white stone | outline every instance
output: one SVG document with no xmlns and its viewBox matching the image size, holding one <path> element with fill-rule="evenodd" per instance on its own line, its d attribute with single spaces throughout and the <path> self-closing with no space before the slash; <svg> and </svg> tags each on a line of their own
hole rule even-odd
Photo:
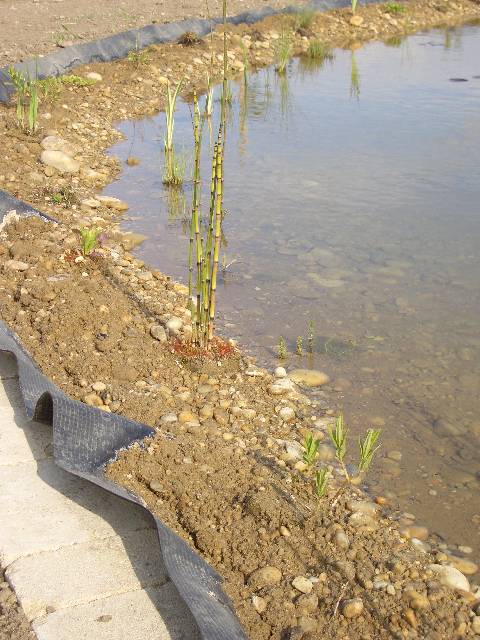
<svg viewBox="0 0 480 640">
<path fill-rule="evenodd" d="M 470 585 L 466 577 L 458 570 L 453 567 L 436 564 L 432 564 L 428 566 L 437 576 L 441 584 L 449 588 L 457 590 L 470 591 Z"/>
<path fill-rule="evenodd" d="M 101 74 L 96 72 L 89 72 L 86 74 L 86 78 L 97 81 L 102 81 L 102 79 L 103 79 Z"/>
<path fill-rule="evenodd" d="M 74 173 L 78 171 L 80 167 L 80 163 L 61 151 L 51 150 L 44 150 L 42 153 L 40 158 L 41 162 L 47 166 L 52 167 L 63 173 Z"/>
<path fill-rule="evenodd" d="M 41 147 L 46 150 L 58 151 L 62 152 L 68 156 L 72 157 L 76 155 L 77 149 L 69 142 L 58 136 L 54 135 L 51 135 L 44 138 L 41 142 Z"/>
<path fill-rule="evenodd" d="M 287 375 L 287 373 L 284 367 L 277 367 L 274 372 L 275 379 L 276 378 L 285 378 Z"/>
</svg>

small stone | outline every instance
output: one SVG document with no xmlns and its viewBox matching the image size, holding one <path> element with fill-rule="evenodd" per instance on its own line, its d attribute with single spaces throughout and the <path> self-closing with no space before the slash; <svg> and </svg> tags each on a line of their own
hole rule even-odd
<svg viewBox="0 0 480 640">
<path fill-rule="evenodd" d="M 81 201 L 81 205 L 85 206 L 92 209 L 95 209 L 99 207 L 101 203 L 97 199 L 93 198 L 86 198 L 88 199 L 84 199 Z"/>
<path fill-rule="evenodd" d="M 476 563 L 470 560 L 450 555 L 448 558 L 449 563 L 456 569 L 465 575 L 473 575 L 477 573 L 479 568 Z"/>
<path fill-rule="evenodd" d="M 40 158 L 41 162 L 49 167 L 56 169 L 62 173 L 76 173 L 80 167 L 80 163 L 61 151 L 49 150 L 44 150 L 42 153 Z"/>
<path fill-rule="evenodd" d="M 347 509 L 352 512 L 359 513 L 364 513 L 374 517 L 377 515 L 378 509 L 378 505 L 370 501 L 366 500 L 349 500 L 346 505 Z"/>
<path fill-rule="evenodd" d="M 103 79 L 101 74 L 96 72 L 89 72 L 86 74 L 86 78 L 96 81 L 102 81 L 102 79 Z"/>
<path fill-rule="evenodd" d="M 363 24 L 364 20 L 364 18 L 358 15 L 355 15 L 350 18 L 349 23 L 353 26 L 359 26 Z"/>
<path fill-rule="evenodd" d="M 97 394 L 93 393 L 89 393 L 84 396 L 83 401 L 86 404 L 90 406 L 99 407 L 103 406 L 103 402 L 102 400 Z"/>
<path fill-rule="evenodd" d="M 289 422 L 293 421 L 296 417 L 296 413 L 295 412 L 292 408 L 288 407 L 283 407 L 279 412 L 279 417 L 285 422 Z"/>
<path fill-rule="evenodd" d="M 400 451 L 392 450 L 388 452 L 387 455 L 388 458 L 397 462 L 401 461 L 402 457 L 402 453 Z"/>
<path fill-rule="evenodd" d="M 480 616 L 474 616 L 472 619 L 471 623 L 472 625 L 472 629 L 473 633 L 480 635 Z"/>
<path fill-rule="evenodd" d="M 229 418 L 228 414 L 226 410 L 221 408 L 222 407 L 215 407 L 213 411 L 213 416 L 215 419 L 220 425 L 225 426 L 228 424 Z"/>
<path fill-rule="evenodd" d="M 266 566 L 251 573 L 248 579 L 248 585 L 254 589 L 257 590 L 261 589 L 267 586 L 272 586 L 279 583 L 282 577 L 281 571 L 275 567 L 271 566 Z"/>
<path fill-rule="evenodd" d="M 315 620 L 310 617 L 306 616 L 300 616 L 298 620 L 298 624 L 304 633 L 312 633 L 316 630 L 317 624 Z"/>
<path fill-rule="evenodd" d="M 360 598 L 355 598 L 346 600 L 342 604 L 342 612 L 345 617 L 349 619 L 355 618 L 361 615 L 364 607 L 363 602 Z"/>
<path fill-rule="evenodd" d="M 276 378 L 280 378 L 278 379 L 285 378 L 287 375 L 287 373 L 284 367 L 277 367 L 274 372 L 275 379 Z"/>
<path fill-rule="evenodd" d="M 305 594 L 309 594 L 313 589 L 313 585 L 311 581 L 306 578 L 302 576 L 297 576 L 292 582 L 292 586 L 300 592 Z"/>
<path fill-rule="evenodd" d="M 149 484 L 149 488 L 154 492 L 159 494 L 162 493 L 163 489 L 163 487 L 160 482 L 159 482 L 156 480 L 152 480 Z"/>
<path fill-rule="evenodd" d="M 109 196 L 99 195 L 95 197 L 99 202 L 105 206 L 113 209 L 117 211 L 125 211 L 129 208 L 128 204 L 119 199 L 115 197 Z"/>
<path fill-rule="evenodd" d="M 213 416 L 214 410 L 213 405 L 209 404 L 207 404 L 202 407 L 201 408 L 199 412 L 201 417 L 206 418 L 212 418 Z"/>
<path fill-rule="evenodd" d="M 408 602 L 411 608 L 414 610 L 427 609 L 430 605 L 428 597 L 420 593 L 415 590 L 410 590 L 405 592 L 404 597 Z"/>
<path fill-rule="evenodd" d="M 181 411 L 178 415 L 178 419 L 181 423 L 196 422 L 197 420 L 196 416 L 194 416 L 191 412 L 186 410 L 187 411 Z"/>
<path fill-rule="evenodd" d="M 323 372 L 317 370 L 301 369 L 295 369 L 289 373 L 289 378 L 296 383 L 301 384 L 308 387 L 316 387 L 321 386 L 327 384 L 330 380 L 329 376 Z"/>
<path fill-rule="evenodd" d="M 441 584 L 449 588 L 457 590 L 470 591 L 470 585 L 466 577 L 458 570 L 453 567 L 436 564 L 430 564 L 428 568 L 432 570 L 437 576 Z"/>
<path fill-rule="evenodd" d="M 106 390 L 106 384 L 100 381 L 98 381 L 92 384 L 92 389 L 96 392 L 101 392 Z"/>
<path fill-rule="evenodd" d="M 166 414 L 160 418 L 160 422 L 164 424 L 168 424 L 173 423 L 178 421 L 178 418 L 176 414 L 170 413 L 171 414 Z"/>
<path fill-rule="evenodd" d="M 418 625 L 417 619 L 414 611 L 410 608 L 408 608 L 404 613 L 404 617 L 405 619 L 412 628 L 416 628 Z"/>
<path fill-rule="evenodd" d="M 228 442 L 229 441 L 233 440 L 234 436 L 234 434 L 230 432 L 224 432 L 222 435 L 224 441 Z"/>
<path fill-rule="evenodd" d="M 267 607 L 267 603 L 265 599 L 259 596 L 253 594 L 252 598 L 252 602 L 253 606 L 255 609 L 259 614 L 263 613 L 266 609 Z"/>
<path fill-rule="evenodd" d="M 137 158 L 133 157 L 128 157 L 126 161 L 126 164 L 129 166 L 135 166 L 139 164 L 139 160 Z"/>
<path fill-rule="evenodd" d="M 290 537 L 291 535 L 291 533 L 288 528 L 282 525 L 279 529 L 280 533 L 283 537 Z"/>
<path fill-rule="evenodd" d="M 161 342 L 166 342 L 168 338 L 164 327 L 161 325 L 155 324 L 157 325 L 152 325 L 150 329 L 150 335 L 155 339 Z"/>
<path fill-rule="evenodd" d="M 348 537 L 345 532 L 341 529 L 340 529 L 335 532 L 334 540 L 337 547 L 341 549 L 348 549 L 350 545 L 350 542 Z"/>
<path fill-rule="evenodd" d="M 29 268 L 29 264 L 22 261 L 21 261 L 10 259 L 5 262 L 5 268 L 16 271 L 25 271 Z"/>
<path fill-rule="evenodd" d="M 409 539 L 414 538 L 424 541 L 428 539 L 429 533 L 428 529 L 426 527 L 418 525 L 410 525 L 400 529 L 400 534 L 404 537 Z"/>
<path fill-rule="evenodd" d="M 77 150 L 72 144 L 60 137 L 55 135 L 51 135 L 44 138 L 41 142 L 41 147 L 46 150 L 59 151 L 63 153 L 68 156 L 72 157 L 76 154 Z"/>
<path fill-rule="evenodd" d="M 166 327 L 170 334 L 175 335 L 177 335 L 183 326 L 183 322 L 180 318 L 173 316 L 167 321 L 166 326 Z"/>
</svg>

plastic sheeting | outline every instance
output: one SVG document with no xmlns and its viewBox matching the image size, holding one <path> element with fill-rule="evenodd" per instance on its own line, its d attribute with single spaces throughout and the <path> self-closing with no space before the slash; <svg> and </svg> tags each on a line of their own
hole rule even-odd
<svg viewBox="0 0 480 640">
<path fill-rule="evenodd" d="M 140 28 L 130 30 L 101 39 L 64 48 L 53 53 L 14 65 L 17 70 L 29 73 L 33 76 L 37 74 L 40 79 L 50 76 L 55 76 L 65 74 L 78 65 L 96 62 L 106 62 L 126 57 L 129 52 L 137 48 L 142 49 L 153 44 L 172 42 L 177 40 L 185 31 L 191 31 L 202 37 L 211 31 L 212 27 L 220 23 L 221 18 L 208 19 L 191 19 L 159 25 L 153 24 Z M 246 23 L 252 24 L 270 15 L 281 12 L 268 7 L 258 11 L 247 12 L 228 18 L 228 22 L 234 24 Z M 9 81 L 8 67 L 0 69 L 0 102 L 7 102 L 13 91 L 13 87 Z M 321 11 L 349 6 L 350 2 L 346 0 L 314 0 L 310 6 L 316 10 Z M 294 7 L 288 7 L 280 11 L 284 13 L 292 13 L 299 10 Z"/>
</svg>

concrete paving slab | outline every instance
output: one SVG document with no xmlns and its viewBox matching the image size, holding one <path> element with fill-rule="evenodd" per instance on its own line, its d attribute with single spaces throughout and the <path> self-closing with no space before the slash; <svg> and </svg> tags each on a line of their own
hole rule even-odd
<svg viewBox="0 0 480 640">
<path fill-rule="evenodd" d="M 21 416 L 6 408 L 0 410 L 0 465 L 14 465 L 20 463 L 51 458 L 53 453 L 52 438 L 52 428 L 47 425 L 35 422 L 30 422 L 25 416 Z"/>
<path fill-rule="evenodd" d="M 17 560 L 8 567 L 6 573 L 7 580 L 11 584 L 28 619 L 32 620 L 46 613 L 48 606 L 58 610 L 90 602 L 113 595 L 160 585 L 168 580 L 163 563 L 156 534 L 151 529 L 123 535 L 121 539 L 117 537 L 64 547 L 55 551 L 40 553 Z M 51 527 L 55 528 L 55 522 L 52 518 Z"/>
<path fill-rule="evenodd" d="M 151 517 L 140 507 L 111 494 L 104 490 L 63 471 L 51 461 L 43 461 L 39 463 L 25 463 L 12 466 L 0 466 L 0 523 L 0 560 L 5 566 L 21 557 L 41 552 L 50 551 L 63 547 L 145 529 L 152 529 Z"/>
<path fill-rule="evenodd" d="M 122 594 L 99 600 L 88 604 L 57 611 L 44 618 L 37 619 L 33 626 L 39 640 L 157 640 L 198 640 L 199 636 L 195 623 L 172 583 L 168 583 L 161 587 Z"/>
</svg>

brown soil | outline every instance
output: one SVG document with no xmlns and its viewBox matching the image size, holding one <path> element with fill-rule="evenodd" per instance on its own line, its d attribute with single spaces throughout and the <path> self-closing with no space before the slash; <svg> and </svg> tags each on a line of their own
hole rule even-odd
<svg viewBox="0 0 480 640">
<path fill-rule="evenodd" d="M 124 0 L 120 2 L 113 0 L 105 0 L 99 3 L 92 0 L 32 0 L 16 0 L 0 2 L 0 31 L 2 35 L 0 46 L 0 66 L 50 52 L 58 47 L 64 47 L 74 44 L 79 44 L 127 30 L 144 26 L 151 23 L 163 23 L 196 17 L 208 18 L 205 0 L 187 0 L 182 2 L 141 0 Z M 287 5 L 283 0 L 249 0 L 245 3 L 241 0 L 229 0 L 228 7 L 229 15 L 236 15 L 247 10 L 260 9 L 269 6 L 280 9 Z M 210 16 L 221 16 L 222 5 L 219 0 L 208 0 Z M 298 2 L 288 2 L 289 5 L 302 4 Z"/>
<path fill-rule="evenodd" d="M 33 640 L 35 637 L 27 619 L 18 603 L 14 593 L 12 592 L 4 578 L 3 570 L 0 570 L 0 640 Z"/>
<path fill-rule="evenodd" d="M 71 260 L 79 238 L 65 227 L 30 218 L 10 221 L 4 229 L 0 246 L 1 266 L 2 318 L 13 326 L 44 372 L 71 396 L 106 411 L 114 411 L 156 427 L 157 435 L 145 449 L 136 446 L 122 453 L 108 471 L 109 476 L 144 498 L 149 507 L 194 547 L 221 573 L 240 619 L 252 640 L 295 638 L 471 638 L 469 606 L 478 606 L 473 594 L 448 591 L 438 583 L 428 564 L 448 561 L 439 541 L 430 539 L 435 555 L 420 552 L 401 537 L 391 517 L 352 486 L 345 489 L 335 507 L 331 504 L 343 478 L 332 464 L 333 453 L 325 433 L 331 414 L 321 402 L 312 402 L 291 382 L 277 394 L 274 378 L 238 353 L 221 360 L 180 356 L 175 344 L 191 335 L 184 286 L 172 284 L 165 276 L 148 270 L 113 241 L 93 258 Z M 295 448 L 310 428 L 321 441 L 320 458 L 334 473 L 327 496 L 315 499 L 313 477 L 285 444 Z M 167 326 L 173 315 L 184 323 L 168 340 L 158 341 L 153 327 Z M 347 618 L 349 602 L 356 597 L 364 607 L 360 617 Z M 311 593 L 303 594 L 292 584 L 297 577 L 310 579 Z M 273 566 L 274 582 L 266 584 L 256 570 Z M 399 513 L 400 524 L 412 523 Z M 338 540 L 339 532 L 347 538 L 347 543 Z M 293 410 L 282 420 L 284 408 Z"/>
<path fill-rule="evenodd" d="M 333 509 L 329 506 L 341 478 L 334 465 L 329 497 L 319 501 L 314 497 L 312 476 L 300 470 L 292 450 L 312 427 L 322 441 L 331 413 L 322 401 L 312 402 L 294 385 L 272 394 L 273 377 L 237 352 L 223 360 L 192 358 L 178 347 L 178 341 L 187 341 L 191 332 L 184 288 L 124 252 L 133 242 L 117 230 L 121 212 L 102 204 L 92 207 L 86 202 L 119 171 L 120 164 L 102 153 L 119 136 L 113 127 L 115 120 L 155 113 L 163 104 L 165 78 L 174 81 L 187 74 L 186 92 L 201 88 L 210 62 L 210 40 L 193 46 L 169 45 L 150 47 L 145 65 L 125 61 L 79 68 L 77 74 L 96 71 L 104 80 L 88 87 L 61 87 L 56 100 L 41 104 L 41 130 L 32 137 L 21 133 L 15 125 L 13 107 L 0 106 L 0 131 L 3 153 L 0 159 L 0 186 L 67 223 L 58 227 L 35 219 L 14 221 L 4 229 L 0 244 L 0 316 L 16 331 L 44 372 L 71 396 L 107 411 L 114 411 L 156 427 L 158 433 L 146 449 L 133 448 L 108 470 L 111 477 L 136 492 L 225 577 L 225 586 L 251 639 L 273 638 L 474 638 L 470 623 L 473 594 L 445 591 L 427 565 L 450 562 L 439 540 L 429 539 L 435 554 L 422 553 L 401 538 L 391 517 L 405 525 L 412 524 L 407 514 L 381 513 L 355 515 L 360 507 L 352 501 L 356 489 L 349 487 Z M 314 35 L 330 46 L 356 46 L 359 41 L 400 36 L 417 29 L 479 17 L 480 5 L 469 0 L 443 1 L 410 3 L 405 13 L 392 18 L 381 5 L 358 10 L 365 23 L 359 27 L 350 26 L 348 9 L 317 15 L 310 34 L 294 34 L 296 53 L 302 53 Z M 239 36 L 251 35 L 250 63 L 257 66 L 272 63 L 275 34 L 292 19 L 273 18 L 251 27 L 243 25 L 230 30 L 229 49 L 232 64 L 242 59 Z M 40 142 L 47 133 L 60 135 L 77 148 L 80 172 L 63 175 L 40 164 Z M 78 239 L 71 228 L 91 223 L 108 231 L 109 243 L 96 258 L 77 259 Z M 360 599 L 364 610 L 358 617 L 348 618 L 348 600 Z M 302 594 L 291 582 L 297 577 L 310 578 L 311 594 Z M 271 565 L 275 583 L 263 584 L 255 570 Z M 324 443 L 320 459 L 332 465 L 332 449 Z M 291 420 L 281 420 L 280 412 L 287 407 L 294 412 Z M 215 54 L 221 52 L 221 39 L 215 36 L 211 45 Z M 177 319 L 178 330 L 164 330 L 173 316 Z M 347 536 L 349 545 L 339 542 L 339 530 Z M 221 62 L 216 58 L 215 75 L 220 73 Z"/>
</svg>

